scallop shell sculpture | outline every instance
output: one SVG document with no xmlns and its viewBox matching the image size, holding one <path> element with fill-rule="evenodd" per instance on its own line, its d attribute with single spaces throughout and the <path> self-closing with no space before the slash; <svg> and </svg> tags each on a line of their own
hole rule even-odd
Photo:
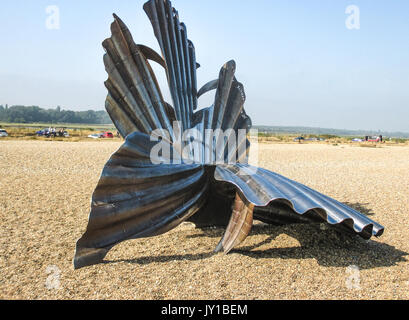
<svg viewBox="0 0 409 320">
<path fill-rule="evenodd" d="M 222 67 L 218 78 L 197 90 L 196 70 L 200 67 L 196 60 L 194 44 L 187 38 L 186 26 L 179 21 L 178 13 L 168 0 L 150 0 L 144 5 L 163 55 L 145 46 L 135 44 L 129 30 L 116 14 L 111 27 L 112 36 L 103 42 L 105 67 L 108 74 L 106 109 L 119 132 L 125 139 L 124 144 L 111 157 L 105 166 L 97 186 L 93 194 L 87 230 L 77 243 L 73 267 L 78 268 L 100 263 L 112 247 L 125 240 L 156 236 L 167 232 L 185 221 L 192 221 L 197 227 L 218 226 L 227 226 L 226 232 L 215 250 L 227 253 L 244 241 L 251 229 L 254 219 L 276 225 L 296 223 L 325 222 L 368 239 L 373 235 L 380 236 L 383 232 L 383 227 L 355 210 L 299 183 L 267 170 L 248 165 L 249 143 L 245 135 L 251 127 L 251 121 L 244 109 L 245 95 L 243 86 L 235 77 L 235 61 L 229 61 Z M 173 106 L 165 102 L 151 65 L 152 60 L 165 69 Z M 197 110 L 199 97 L 210 90 L 216 90 L 214 103 L 211 107 Z M 242 139 L 232 146 L 229 139 L 241 135 Z M 192 132 L 194 138 L 180 139 L 184 132 Z M 225 135 L 220 139 L 209 133 L 221 132 Z"/>
</svg>

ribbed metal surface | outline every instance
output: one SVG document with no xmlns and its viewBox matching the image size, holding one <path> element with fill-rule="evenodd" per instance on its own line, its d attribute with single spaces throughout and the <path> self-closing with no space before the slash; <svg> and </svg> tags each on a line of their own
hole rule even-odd
<svg viewBox="0 0 409 320">
<path fill-rule="evenodd" d="M 235 165 L 221 165 L 216 168 L 215 175 L 215 180 L 231 183 L 237 187 L 244 196 L 245 199 L 253 204 L 257 207 L 267 207 L 275 201 L 286 204 L 297 213 L 303 215 L 309 211 L 313 210 L 326 222 L 330 224 L 343 224 L 351 228 L 363 237 L 369 239 L 372 235 L 379 236 L 383 233 L 383 227 L 355 210 L 306 186 L 277 174 L 261 168 L 257 168 L 246 165 L 237 164 Z M 268 215 L 268 211 L 264 211 L 264 215 Z"/>
<path fill-rule="evenodd" d="M 186 26 L 182 23 L 180 23 L 178 13 L 172 6 L 170 1 L 150 1 L 144 4 L 144 9 L 150 20 L 156 37 L 166 62 L 169 87 L 172 97 L 177 119 L 182 121 L 182 130 L 191 128 L 191 123 L 193 116 L 193 111 L 197 106 L 197 94 L 196 71 L 197 67 L 194 44 L 187 38 L 187 33 Z"/>
<path fill-rule="evenodd" d="M 79 267 L 91 264 L 99 261 L 102 253 L 106 253 L 113 245 L 128 239 L 145 237 L 157 235 L 168 231 L 180 224 L 202 207 L 207 195 L 209 179 L 203 166 L 197 164 L 163 165 L 152 165 L 150 152 L 154 144 L 146 134 L 135 132 L 127 137 L 126 141 L 117 152 L 113 155 L 105 166 L 98 184 L 92 197 L 91 211 L 87 231 L 77 243 L 75 266 Z"/>
<path fill-rule="evenodd" d="M 111 25 L 112 37 L 103 41 L 103 46 L 106 51 L 104 58 L 105 67 L 109 77 L 105 84 L 109 93 L 106 102 L 106 108 L 116 126 L 123 137 L 135 131 L 143 132 L 149 134 L 155 129 L 163 128 L 172 134 L 172 125 L 169 119 L 165 103 L 155 76 L 149 63 L 148 59 L 158 62 L 162 65 L 166 66 L 158 54 L 151 49 L 144 46 L 139 46 L 135 44 L 128 29 L 122 21 L 114 14 L 115 21 Z"/>
<path fill-rule="evenodd" d="M 239 129 L 250 130 L 251 122 L 243 107 L 246 98 L 243 86 L 235 77 L 236 66 L 234 61 L 227 62 L 221 69 L 218 79 L 210 82 L 197 91 L 196 69 L 198 65 L 193 44 L 187 37 L 186 26 L 179 21 L 178 13 L 167 0 L 151 0 L 144 5 L 161 49 L 163 58 L 153 50 L 145 46 L 135 44 L 127 27 L 117 16 L 111 26 L 112 36 L 102 43 L 106 51 L 104 62 L 108 74 L 106 108 L 117 129 L 126 140 L 119 150 L 115 152 L 105 166 L 98 184 L 93 194 L 88 226 L 84 235 L 78 240 L 74 260 L 74 267 L 79 268 L 101 262 L 109 250 L 115 245 L 125 240 L 159 235 L 174 228 L 184 221 L 192 221 L 199 227 L 215 225 L 227 226 L 227 230 L 217 249 L 228 252 L 243 241 L 251 230 L 253 218 L 272 224 L 303 223 L 324 221 L 354 232 L 367 239 L 373 235 L 380 236 L 384 228 L 358 212 L 339 202 L 296 182 L 274 173 L 247 165 L 245 160 L 250 145 L 246 139 L 230 151 L 224 139 L 216 146 L 211 144 L 213 137 L 206 135 L 206 129 L 232 129 L 229 135 L 238 135 Z M 182 154 L 185 145 L 176 140 L 176 131 L 195 128 L 199 133 L 201 157 L 191 164 L 190 159 L 175 160 L 174 156 Z M 151 67 L 149 60 L 159 63 L 166 71 L 173 103 L 173 107 L 164 101 L 160 88 Z M 162 140 L 162 145 L 169 149 L 170 153 L 156 158 L 150 153 L 158 143 L 151 140 L 150 134 L 156 129 L 169 132 L 168 136 Z M 198 97 L 211 90 L 216 90 L 214 105 L 196 112 Z M 217 157 L 227 164 L 215 165 Z M 187 141 L 186 146 L 191 148 L 189 156 L 195 148 Z M 173 127 L 174 120 L 181 122 L 180 126 Z"/>
</svg>

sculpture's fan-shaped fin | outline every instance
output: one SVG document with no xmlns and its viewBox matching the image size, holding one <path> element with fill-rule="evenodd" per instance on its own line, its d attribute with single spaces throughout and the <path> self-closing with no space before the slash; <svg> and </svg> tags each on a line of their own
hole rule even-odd
<svg viewBox="0 0 409 320">
<path fill-rule="evenodd" d="M 151 0 L 144 4 L 144 9 L 148 16 L 152 24 L 155 35 L 158 41 L 167 65 L 167 73 L 169 85 L 176 113 L 177 120 L 181 121 L 183 130 L 191 128 L 193 116 L 193 112 L 197 107 L 197 87 L 196 70 L 197 66 L 194 46 L 192 42 L 188 40 L 186 26 L 182 23 L 180 23 L 177 11 L 173 8 L 171 2 L 167 0 Z"/>
<path fill-rule="evenodd" d="M 150 65 L 148 59 L 155 61 L 166 67 L 162 58 L 153 50 L 144 46 L 135 44 L 128 29 L 122 21 L 114 14 L 115 20 L 111 26 L 112 36 L 103 42 L 103 46 L 106 51 L 104 58 L 104 62 L 109 77 L 105 84 L 109 92 L 106 106 L 108 112 L 121 134 L 125 136 L 136 130 L 148 134 L 153 130 L 158 129 L 166 129 L 172 136 L 172 125 L 169 119 L 168 113 L 158 83 Z"/>
<path fill-rule="evenodd" d="M 231 183 L 237 187 L 247 201 L 252 203 L 257 207 L 267 207 L 271 202 L 278 201 L 281 203 L 285 203 L 289 206 L 298 214 L 302 215 L 312 210 L 319 215 L 322 219 L 330 224 L 335 225 L 339 224 L 355 232 L 365 239 L 369 239 L 372 235 L 379 236 L 383 233 L 384 228 L 377 223 L 353 209 L 337 201 L 307 187 L 299 183 L 267 170 L 246 165 L 237 164 L 235 165 L 222 165 L 217 167 L 215 173 L 215 180 Z"/>
<path fill-rule="evenodd" d="M 74 263 L 75 269 L 100 262 L 112 247 L 119 242 L 130 239 L 153 236 L 167 232 L 187 219 L 202 207 L 206 198 L 208 187 L 208 178 L 203 166 L 196 164 L 189 165 L 185 164 L 175 165 L 153 165 L 151 161 L 162 160 L 166 158 L 156 159 L 150 155 L 152 149 L 157 142 L 151 142 L 148 135 L 136 132 L 129 135 L 124 144 L 111 158 L 106 165 L 92 198 L 92 204 L 87 231 L 77 243 Z M 167 146 L 171 150 L 171 146 L 162 141 L 165 150 Z"/>
<path fill-rule="evenodd" d="M 211 90 L 216 89 L 215 101 L 212 107 L 200 111 L 195 114 L 195 123 L 197 128 L 202 131 L 203 143 L 211 157 L 204 162 L 208 164 L 217 162 L 230 163 L 235 163 L 239 161 L 245 162 L 246 154 L 246 150 L 249 146 L 246 137 L 246 133 L 250 129 L 247 122 L 242 119 L 249 119 L 244 110 L 244 105 L 246 98 L 243 85 L 234 77 L 235 69 L 235 61 L 228 61 L 221 69 L 219 79 L 211 81 L 203 86 L 199 91 L 199 96 Z M 222 133 L 225 137 L 220 137 L 215 143 L 214 139 L 214 135 L 218 137 L 218 133 Z M 206 135 L 206 129 L 213 129 L 213 135 Z"/>
</svg>

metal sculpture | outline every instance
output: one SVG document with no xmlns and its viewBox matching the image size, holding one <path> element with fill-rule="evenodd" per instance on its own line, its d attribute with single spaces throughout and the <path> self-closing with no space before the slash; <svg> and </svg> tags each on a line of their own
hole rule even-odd
<svg viewBox="0 0 409 320">
<path fill-rule="evenodd" d="M 223 65 L 218 79 L 210 82 L 197 91 L 196 69 L 200 67 L 196 61 L 194 44 L 187 38 L 186 26 L 179 22 L 179 15 L 168 0 L 149 0 L 144 6 L 161 49 L 162 56 L 146 46 L 135 44 L 127 27 L 115 14 L 111 28 L 112 36 L 102 43 L 105 49 L 104 62 L 109 77 L 105 84 L 108 90 L 106 109 L 119 132 L 126 140 L 119 150 L 113 154 L 105 166 L 92 198 L 88 227 L 84 235 L 77 242 L 73 267 L 78 268 L 100 263 L 112 247 L 125 240 L 155 236 L 171 230 L 184 221 L 191 221 L 198 227 L 215 226 L 227 226 L 226 232 L 215 250 L 227 253 L 242 242 L 250 232 L 254 219 L 277 225 L 292 223 L 326 222 L 345 230 L 354 232 L 366 239 L 383 234 L 383 227 L 351 208 L 303 185 L 275 173 L 248 165 L 249 142 L 245 137 L 231 149 L 228 143 L 229 138 L 250 130 L 251 122 L 244 109 L 245 95 L 243 86 L 235 77 L 235 64 L 233 60 Z M 174 107 L 165 102 L 149 60 L 156 62 L 165 69 Z M 214 105 L 197 111 L 199 97 L 210 90 L 216 90 Z M 188 129 L 195 129 L 199 134 L 199 148 L 189 139 L 181 141 L 178 137 Z M 227 143 L 224 138 L 215 143 L 214 136 L 206 134 L 209 129 L 227 131 Z M 159 142 L 163 152 L 154 156 L 152 151 L 158 147 Z"/>
</svg>

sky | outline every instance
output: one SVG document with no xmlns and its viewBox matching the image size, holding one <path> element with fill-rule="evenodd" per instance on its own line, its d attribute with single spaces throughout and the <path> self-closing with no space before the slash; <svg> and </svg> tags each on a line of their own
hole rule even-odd
<svg viewBox="0 0 409 320">
<path fill-rule="evenodd" d="M 247 98 L 245 109 L 256 125 L 303 126 L 358 130 L 409 131 L 409 1 L 405 0 L 331 0 L 266 0 L 244 1 L 222 0 L 175 0 L 171 2 L 179 12 L 180 19 L 187 25 L 189 38 L 195 43 L 197 60 L 201 65 L 198 74 L 198 87 L 216 78 L 224 63 L 234 58 L 237 65 L 236 78 L 244 84 Z M 142 8 L 144 1 L 134 0 L 113 1 L 109 0 L 2 0 L 0 6 L 0 105 L 36 105 L 46 108 L 60 106 L 64 109 L 79 110 L 102 110 L 107 92 L 103 84 L 107 77 L 102 60 L 104 52 L 100 43 L 110 35 L 110 24 L 113 20 L 112 13 L 117 13 L 128 26 L 136 42 L 147 45 L 160 52 L 149 21 Z M 160 67 L 154 66 L 165 97 L 170 102 L 165 75 Z M 200 98 L 199 107 L 207 107 L 213 103 L 215 91 Z M 55 24 L 53 12 L 47 11 L 48 6 L 57 6 L 59 11 L 59 24 Z M 356 10 L 345 13 L 351 4 L 359 9 L 359 20 Z"/>
</svg>

